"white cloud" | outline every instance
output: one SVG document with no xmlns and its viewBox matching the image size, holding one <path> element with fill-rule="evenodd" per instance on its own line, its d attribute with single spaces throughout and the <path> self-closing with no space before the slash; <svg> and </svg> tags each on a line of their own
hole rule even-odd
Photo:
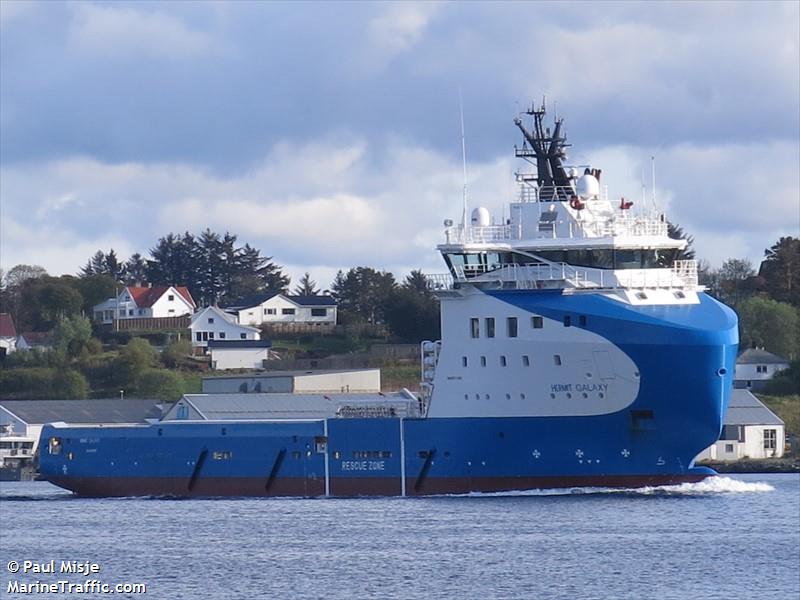
<svg viewBox="0 0 800 600">
<path fill-rule="evenodd" d="M 433 2 L 400 2 L 383 5 L 387 8 L 382 14 L 370 20 L 367 26 L 368 41 L 374 54 L 371 58 L 379 62 L 389 60 L 398 55 L 409 51 L 418 44 L 431 21 L 439 9 L 439 5 Z"/>
<path fill-rule="evenodd" d="M 41 265 L 50 275 L 75 274 L 99 248 L 108 249 L 114 248 L 117 255 L 126 258 L 136 250 L 128 240 L 121 236 L 101 233 L 95 236 L 87 236 L 79 232 L 63 228 L 57 220 L 52 220 L 48 223 L 26 223 L 4 215 L 0 237 L 0 267 L 5 271 L 18 264 Z"/>
<path fill-rule="evenodd" d="M 3 199 L 1 266 L 6 269 L 18 263 L 41 264 L 51 272 L 75 272 L 98 249 L 114 248 L 122 258 L 136 251 L 144 253 L 170 231 L 228 230 L 289 268 L 296 278 L 308 270 L 324 288 L 336 270 L 362 265 L 390 270 L 399 277 L 416 267 L 435 272 L 444 270 L 434 246 L 442 241 L 442 219 L 460 220 L 462 180 L 460 160 L 398 139 L 389 140 L 385 154 L 358 139 L 345 142 L 326 139 L 307 144 L 280 142 L 253 170 L 227 177 L 188 165 L 126 163 L 114 166 L 84 158 L 40 164 L 4 165 L 0 174 L 0 195 Z M 757 264 L 763 250 L 782 235 L 798 235 L 798 148 L 789 142 L 758 145 L 701 146 L 687 144 L 658 149 L 618 146 L 599 148 L 575 155 L 573 162 L 601 168 L 612 199 L 624 195 L 641 208 L 641 172 L 649 189 L 650 155 L 657 154 L 659 204 L 671 219 L 695 237 L 698 256 L 718 265 L 728 257 L 747 257 Z M 507 205 L 516 195 L 512 172 L 518 166 L 509 155 L 468 165 L 469 206 L 486 205 L 498 221 L 507 216 Z"/>
<path fill-rule="evenodd" d="M 196 56 L 207 52 L 211 46 L 211 38 L 205 33 L 191 30 L 179 20 L 164 13 L 88 3 L 74 5 L 73 20 L 69 34 L 69 42 L 75 48 L 95 54 L 137 57 L 143 56 L 177 58 L 187 58 Z"/>
</svg>

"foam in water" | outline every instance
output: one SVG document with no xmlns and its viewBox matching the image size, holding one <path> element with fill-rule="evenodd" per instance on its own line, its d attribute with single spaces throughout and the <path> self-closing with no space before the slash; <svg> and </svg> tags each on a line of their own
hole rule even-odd
<svg viewBox="0 0 800 600">
<path fill-rule="evenodd" d="M 770 492 L 775 490 L 773 486 L 764 482 L 747 482 L 723 476 L 712 476 L 699 482 L 653 487 L 647 487 L 630 491 L 646 494 L 658 493 L 680 495 L 707 495 L 731 493 Z"/>
<path fill-rule="evenodd" d="M 748 482 L 721 476 L 711 476 L 699 482 L 659 486 L 650 486 L 638 488 L 622 488 L 588 487 L 526 490 L 522 491 L 492 492 L 476 492 L 452 495 L 456 497 L 500 497 L 551 496 L 612 494 L 637 495 L 659 495 L 692 496 L 743 493 L 755 493 L 772 492 L 775 488 L 770 484 L 763 482 Z"/>
</svg>

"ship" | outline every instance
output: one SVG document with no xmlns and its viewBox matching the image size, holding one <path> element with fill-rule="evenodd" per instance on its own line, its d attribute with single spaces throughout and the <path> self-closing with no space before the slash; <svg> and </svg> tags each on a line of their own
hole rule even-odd
<svg viewBox="0 0 800 600">
<path fill-rule="evenodd" d="M 277 394 L 253 394 L 263 410 L 236 418 L 215 418 L 213 409 L 200 419 L 190 397 L 184 397 L 168 418 L 135 427 L 73 427 L 59 422 L 42 428 L 39 471 L 44 479 L 82 496 L 413 496 L 499 492 L 548 488 L 655 486 L 699 481 L 716 473 L 693 462 L 697 454 L 718 439 L 730 397 L 738 339 L 736 313 L 706 293 L 698 283 L 697 262 L 686 258 L 687 241 L 670 235 L 670 223 L 653 203 L 635 207 L 630 200 L 610 196 L 600 168 L 568 165 L 563 119 L 547 120 L 543 102 L 523 111 L 513 120 L 524 141 L 513 150 L 523 166 L 515 175 L 519 189 L 502 219 L 494 219 L 485 207 L 467 210 L 465 193 L 460 222 L 444 221 L 444 242 L 438 246 L 448 272 L 427 276 L 440 304 L 441 340 L 421 343 L 421 381 L 418 393 L 318 395 L 304 398 Z"/>
</svg>

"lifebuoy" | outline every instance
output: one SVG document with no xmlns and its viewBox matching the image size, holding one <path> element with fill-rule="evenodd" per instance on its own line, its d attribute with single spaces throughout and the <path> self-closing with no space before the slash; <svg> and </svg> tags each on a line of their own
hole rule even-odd
<svg viewBox="0 0 800 600">
<path fill-rule="evenodd" d="M 574 196 L 570 199 L 570 207 L 575 210 L 582 210 L 585 206 L 585 205 L 578 197 Z"/>
</svg>

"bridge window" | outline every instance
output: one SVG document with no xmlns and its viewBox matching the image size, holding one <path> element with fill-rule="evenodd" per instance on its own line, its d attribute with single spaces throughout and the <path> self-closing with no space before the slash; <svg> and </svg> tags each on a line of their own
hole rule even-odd
<svg viewBox="0 0 800 600">
<path fill-rule="evenodd" d="M 473 339 L 479 338 L 480 331 L 479 330 L 479 318 L 470 318 L 470 334 Z"/>
</svg>

